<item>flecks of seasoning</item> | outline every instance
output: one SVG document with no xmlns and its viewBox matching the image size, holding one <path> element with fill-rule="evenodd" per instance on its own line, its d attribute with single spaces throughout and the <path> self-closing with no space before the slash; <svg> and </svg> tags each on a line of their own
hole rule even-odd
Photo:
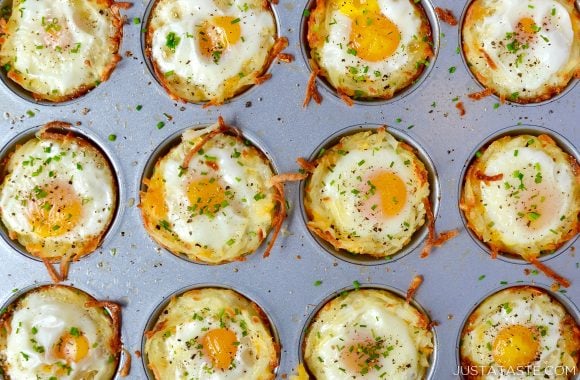
<svg viewBox="0 0 580 380">
<path fill-rule="evenodd" d="M 252 103 L 251 101 L 248 101 L 245 103 L 245 107 L 248 108 L 252 107 Z"/>
<path fill-rule="evenodd" d="M 138 111 L 141 111 L 143 107 L 143 106 L 139 104 L 140 105 L 138 105 L 134 108 Z"/>
<path fill-rule="evenodd" d="M 360 285 L 361 285 L 359 281 L 358 280 L 354 280 L 356 281 L 353 281 L 353 285 L 355 290 L 359 290 L 360 289 Z"/>
<path fill-rule="evenodd" d="M 453 74 L 454 72 L 455 74 L 456 68 L 455 66 L 452 66 L 448 69 L 449 73 Z"/>
<path fill-rule="evenodd" d="M 323 282 L 321 280 L 317 280 L 314 282 L 314 286 L 318 286 L 322 285 Z"/>
<path fill-rule="evenodd" d="M 112 142 L 116 141 L 117 137 L 115 134 L 111 134 L 108 136 L 108 140 Z"/>
<path fill-rule="evenodd" d="M 82 109 L 81 112 L 82 115 L 87 115 L 90 111 L 90 109 L 86 107 Z"/>
<path fill-rule="evenodd" d="M 170 115 L 166 113 L 163 113 L 163 114 L 167 119 L 168 121 L 172 121 L 173 119 L 174 118 Z"/>
<path fill-rule="evenodd" d="M 163 121 L 161 121 L 157 123 L 156 127 L 157 129 L 161 129 L 164 128 L 165 124 Z"/>
<path fill-rule="evenodd" d="M 34 117 L 36 114 L 35 112 L 31 110 L 27 110 L 26 113 L 30 118 Z"/>
<path fill-rule="evenodd" d="M 484 274 L 480 275 L 478 278 L 478 280 L 481 281 L 484 279 L 485 279 L 486 275 Z"/>
</svg>

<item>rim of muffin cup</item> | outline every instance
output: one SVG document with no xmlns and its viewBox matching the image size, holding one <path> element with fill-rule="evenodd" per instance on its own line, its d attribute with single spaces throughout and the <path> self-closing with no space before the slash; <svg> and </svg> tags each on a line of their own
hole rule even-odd
<svg viewBox="0 0 580 380">
<path fill-rule="evenodd" d="M 149 0 L 147 4 L 142 19 L 142 26 L 140 32 L 140 47 L 143 58 L 147 67 L 147 71 L 153 79 L 159 92 L 164 96 L 170 100 L 185 104 L 190 104 L 198 106 L 203 106 L 209 104 L 208 100 L 195 102 L 182 100 L 173 100 L 166 89 L 161 82 L 156 73 L 151 52 L 151 48 L 147 43 L 147 37 L 149 26 L 152 16 L 153 11 L 158 2 L 163 0 Z M 233 97 L 225 99 L 223 103 L 218 105 L 223 105 L 242 100 L 262 85 L 252 84 L 236 93 Z M 274 17 L 275 33 L 275 38 L 283 37 L 281 30 L 280 18 L 275 8 L 274 2 L 268 2 L 273 19 Z M 271 74 L 275 63 L 275 59 L 263 72 L 262 75 Z"/>
<path fill-rule="evenodd" d="M 141 172 L 137 186 L 136 192 L 139 205 L 141 202 L 141 194 L 147 190 L 144 180 L 151 178 L 154 172 L 156 163 L 163 158 L 174 148 L 180 144 L 183 133 L 189 130 L 201 130 L 215 124 L 211 122 L 207 123 L 203 123 L 183 128 L 171 134 L 155 147 L 145 162 Z M 241 133 L 240 138 L 248 142 L 256 149 L 260 152 L 267 161 L 274 175 L 280 174 L 278 165 L 270 150 L 266 148 L 264 142 L 254 133 L 240 128 L 233 124 L 232 126 L 237 128 Z M 193 259 L 182 253 L 174 252 L 158 243 L 147 231 L 145 231 L 147 236 L 155 246 L 173 256 L 190 263 L 209 266 L 218 266 L 228 264 L 236 261 L 239 257 L 226 261 L 215 264 Z M 266 245 L 271 231 L 269 231 L 262 243 L 254 251 L 241 256 L 248 258 L 262 251 Z M 139 219 L 143 227 L 143 216 L 140 212 Z"/>
<path fill-rule="evenodd" d="M 340 260 L 353 264 L 368 266 L 380 265 L 392 263 L 401 259 L 417 249 L 425 240 L 428 234 L 428 221 L 426 215 L 423 225 L 414 232 L 409 242 L 400 250 L 386 257 L 377 258 L 366 254 L 355 254 L 342 249 L 336 249 L 331 244 L 310 231 L 307 227 L 309 220 L 305 207 L 306 187 L 310 180 L 310 176 L 299 182 L 299 204 L 301 217 L 308 233 L 322 250 Z M 386 132 L 390 134 L 397 140 L 405 143 L 412 147 L 417 158 L 423 163 L 428 174 L 429 190 L 429 198 L 435 221 L 439 213 L 441 193 L 440 183 L 436 168 L 427 150 L 413 138 L 404 132 L 394 127 L 387 126 Z M 321 151 L 336 145 L 344 137 L 350 136 L 360 132 L 374 131 L 386 125 L 370 123 L 350 126 L 337 131 L 326 138 L 315 148 L 308 158 L 311 163 L 319 156 Z"/>
<path fill-rule="evenodd" d="M 302 365 L 310 377 L 314 379 L 306 363 L 304 357 L 306 342 L 306 336 L 314 320 L 325 305 L 344 294 L 359 290 L 377 290 L 386 292 L 405 301 L 406 296 L 406 292 L 392 286 L 376 283 L 369 283 L 365 284 L 350 285 L 333 291 L 327 295 L 315 305 L 314 309 L 309 313 L 303 325 L 299 338 L 297 350 L 298 358 L 298 363 Z M 436 324 L 430 330 L 433 336 L 433 350 L 429 357 L 429 366 L 426 371 L 424 379 L 426 380 L 433 379 L 439 355 L 439 344 Z M 431 316 L 421 304 L 413 298 L 408 302 L 431 321 Z"/>
<path fill-rule="evenodd" d="M 215 283 L 201 283 L 183 287 L 164 296 L 162 301 L 156 304 L 154 308 L 150 313 L 141 335 L 140 351 L 141 353 L 141 362 L 147 379 L 151 380 L 155 380 L 155 377 L 148 365 L 149 361 L 146 351 L 146 344 L 147 340 L 146 333 L 153 329 L 163 311 L 169 304 L 173 300 L 192 290 L 214 289 L 221 290 L 230 290 L 257 306 L 260 312 L 264 317 L 263 322 L 268 322 L 268 327 L 273 339 L 273 343 L 276 345 L 278 364 L 274 370 L 274 376 L 278 375 L 283 354 L 283 348 L 278 329 L 270 312 L 264 309 L 264 307 L 245 291 L 241 291 L 231 285 Z"/>
<path fill-rule="evenodd" d="M 125 210 L 124 202 L 125 196 L 125 184 L 123 180 L 123 174 L 121 166 L 112 151 L 103 140 L 91 131 L 83 130 L 69 124 L 69 128 L 59 127 L 49 127 L 49 131 L 65 135 L 71 133 L 77 138 L 80 138 L 87 142 L 101 154 L 109 165 L 116 190 L 116 203 L 110 224 L 109 224 L 98 245 L 92 252 L 80 256 L 77 260 L 83 260 L 104 247 L 113 239 L 115 234 L 119 228 L 123 218 L 123 214 Z M 0 183 L 4 180 L 6 159 L 22 144 L 35 138 L 36 134 L 44 128 L 45 124 L 26 129 L 4 142 L 0 149 Z M 0 235 L 7 245 L 20 254 L 28 258 L 42 263 L 42 258 L 34 255 L 27 251 L 23 245 L 15 239 L 10 238 L 6 227 L 0 219 Z M 50 260 L 48 261 L 52 263 L 59 263 L 61 258 Z"/>
<path fill-rule="evenodd" d="M 466 174 L 469 168 L 476 159 L 477 152 L 487 148 L 490 144 L 499 139 L 506 136 L 516 136 L 526 134 L 537 136 L 543 134 L 547 135 L 553 139 L 561 150 L 570 155 L 580 162 L 580 154 L 573 144 L 563 136 L 553 130 L 543 127 L 525 124 L 522 124 L 501 129 L 489 135 L 474 148 L 467 158 L 462 168 L 458 183 L 457 198 L 457 206 L 463 226 L 473 242 L 486 254 L 491 256 L 491 250 L 489 246 L 478 238 L 476 234 L 469 228 L 465 214 L 460 208 Z M 565 242 L 558 248 L 552 252 L 543 253 L 537 257 L 538 261 L 544 262 L 555 258 L 570 248 L 578 238 L 578 234 Z M 512 264 L 527 265 L 533 265 L 528 261 L 518 255 L 506 253 L 499 251 L 496 259 Z"/>
<path fill-rule="evenodd" d="M 420 75 L 408 86 L 395 93 L 393 97 L 386 99 L 377 98 L 375 99 L 356 99 L 352 97 L 353 105 L 373 106 L 389 104 L 393 103 L 406 97 L 414 92 L 424 83 L 431 73 L 435 66 L 440 50 L 440 24 L 433 5 L 430 0 L 413 1 L 422 8 L 430 25 L 431 35 L 433 43 L 433 56 L 428 60 L 429 64 L 425 66 Z M 310 48 L 307 38 L 308 30 L 308 21 L 311 11 L 316 5 L 317 0 L 308 0 L 303 10 L 300 20 L 300 33 L 299 37 L 301 54 L 310 76 L 312 72 Z M 336 99 L 340 101 L 341 99 L 333 85 L 325 78 L 320 75 L 316 76 L 316 83 L 325 89 L 325 91 Z"/>
<path fill-rule="evenodd" d="M 455 341 L 455 354 L 456 368 L 461 370 L 462 366 L 461 355 L 461 343 L 463 333 L 469 319 L 479 306 L 489 298 L 498 293 L 508 289 L 529 288 L 535 288 L 545 293 L 554 300 L 558 301 L 563 308 L 570 314 L 577 324 L 580 324 L 580 311 L 577 306 L 564 292 L 552 290 L 550 286 L 540 282 L 530 281 L 518 281 L 509 283 L 507 283 L 488 291 L 470 306 L 464 316 L 457 332 L 457 337 Z M 460 379 L 468 379 L 465 375 L 460 373 L 459 376 Z"/>
<path fill-rule="evenodd" d="M 457 31 L 460 55 L 464 67 L 469 76 L 478 87 L 482 90 L 488 89 L 477 78 L 470 68 L 470 65 L 467 60 L 463 47 L 463 28 L 468 10 L 475 0 L 467 0 L 462 11 L 458 26 L 458 33 Z M 560 99 L 572 91 L 580 80 L 574 76 L 570 81 L 565 88 L 563 88 L 561 92 L 545 100 L 538 102 L 521 103 L 511 100 L 507 96 L 504 103 L 516 106 L 529 107 L 540 106 L 545 105 Z M 500 97 L 495 94 L 493 91 L 491 95 L 495 100 L 500 100 Z"/>
<path fill-rule="evenodd" d="M 9 309 L 8 308 L 17 302 L 23 297 L 29 293 L 45 287 L 64 287 L 81 293 L 95 300 L 100 301 L 106 300 L 100 298 L 85 290 L 80 288 L 73 284 L 46 282 L 35 282 L 35 283 L 19 289 L 14 289 L 10 295 L 6 298 L 4 302 L 0 304 L 0 316 Z M 119 336 L 121 345 L 121 349 L 119 353 L 119 359 L 116 367 L 114 377 L 110 380 L 119 380 L 124 378 L 121 373 L 125 367 L 131 365 L 131 356 L 126 347 L 124 339 L 125 334 L 122 314 L 119 329 Z M 107 308 L 105 308 L 110 316 L 112 317 L 112 312 Z M 0 373 L 0 380 L 4 379 L 3 374 Z M 121 315 L 123 307 L 119 304 L 121 307 Z"/>
<path fill-rule="evenodd" d="M 0 69 L 0 81 L 5 89 L 16 97 L 20 99 L 36 105 L 57 107 L 70 105 L 79 102 L 80 100 L 92 95 L 97 89 L 103 86 L 113 78 L 109 77 L 106 81 L 100 83 L 87 91 L 68 100 L 58 102 L 41 99 L 35 99 L 32 94 L 32 92 L 25 89 L 17 83 L 8 78 L 6 70 L 2 67 Z M 124 37 L 124 25 L 122 25 L 122 32 L 119 44 L 118 54 L 120 55 L 123 47 Z M 11 6 L 14 0 L 0 0 L 0 7 L 5 6 Z M 110 72 L 111 77 L 119 67 L 119 61 Z"/>
</svg>

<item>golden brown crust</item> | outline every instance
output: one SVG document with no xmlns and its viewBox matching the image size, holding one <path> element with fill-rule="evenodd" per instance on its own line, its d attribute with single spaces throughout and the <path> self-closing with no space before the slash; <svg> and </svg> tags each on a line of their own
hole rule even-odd
<svg viewBox="0 0 580 380">
<path fill-rule="evenodd" d="M 423 282 L 423 276 L 421 275 L 417 275 L 415 276 L 414 276 L 408 288 L 406 296 L 406 303 L 410 303 L 412 299 L 413 299 L 416 292 L 420 286 Z"/>
<path fill-rule="evenodd" d="M 232 258 L 214 262 L 208 262 L 179 251 L 175 246 L 171 246 L 161 239 L 157 237 L 156 231 L 159 230 L 159 219 L 153 217 L 149 215 L 150 213 L 154 215 L 160 214 L 167 215 L 167 208 L 164 202 L 154 205 L 155 208 L 161 208 L 159 212 L 145 210 L 143 206 L 144 200 L 151 189 L 151 179 L 155 174 L 150 178 L 143 178 L 144 190 L 140 190 L 140 203 L 138 207 L 140 208 L 144 227 L 157 244 L 178 256 L 187 255 L 188 259 L 198 262 L 214 265 L 218 265 L 235 261 L 241 261 L 245 260 L 244 256 L 250 255 L 254 251 Z M 201 140 L 189 150 L 180 167 L 187 169 L 192 158 L 210 141 L 221 134 L 224 134 L 232 137 L 244 144 L 243 136 L 239 130 L 233 126 L 227 125 L 220 115 L 218 118 L 218 127 L 201 136 Z M 283 192 L 283 186 L 281 195 L 279 186 L 275 186 L 275 193 L 274 200 L 277 205 L 273 212 L 272 228 L 273 232 L 272 237 L 264 253 L 264 257 L 268 257 L 286 216 L 286 204 Z M 259 149 L 252 145 L 255 154 L 259 157 L 262 162 L 270 162 L 268 157 Z M 160 157 L 155 163 L 153 173 L 158 172 L 163 158 Z M 260 229 L 257 233 L 260 243 L 268 236 Z M 210 167 L 216 163 L 210 163 Z"/>
<path fill-rule="evenodd" d="M 171 300 L 166 304 L 164 308 L 160 313 L 152 329 L 144 333 L 147 340 L 151 339 L 158 333 L 164 330 L 168 327 L 168 319 L 161 319 L 161 316 L 165 315 L 169 306 L 181 297 L 187 297 L 196 300 L 200 300 L 204 298 L 204 291 L 213 290 L 230 292 L 236 297 L 244 302 L 247 302 L 250 310 L 255 312 L 256 315 L 252 316 L 252 320 L 256 323 L 263 325 L 270 334 L 272 338 L 272 343 L 275 353 L 270 359 L 268 370 L 273 374 L 267 379 L 270 380 L 275 378 L 274 374 L 280 362 L 280 358 L 281 346 L 277 339 L 274 328 L 264 310 L 255 302 L 241 294 L 233 290 L 229 289 L 208 287 L 198 288 L 189 290 L 181 294 L 172 296 Z M 162 378 L 160 371 L 151 361 L 147 360 L 147 366 L 153 373 L 156 380 L 161 380 Z M 223 311 L 231 316 L 235 315 L 237 311 L 227 308 Z M 147 348 L 145 352 L 147 358 Z"/>
<path fill-rule="evenodd" d="M 328 21 L 327 12 L 327 7 L 332 6 L 325 0 L 316 0 L 314 7 L 310 9 L 307 22 L 307 31 L 308 53 L 311 57 L 310 62 L 312 73 L 308 83 L 304 106 L 306 106 L 312 96 L 318 104 L 322 99 L 316 90 L 312 90 L 311 82 L 313 77 L 320 76 L 330 80 L 330 75 L 326 69 L 321 67 L 315 56 L 312 52 L 322 47 L 326 41 L 327 25 Z M 362 97 L 358 95 L 358 90 L 349 87 L 341 86 L 334 86 L 337 95 L 347 106 L 353 106 L 353 99 L 372 100 L 386 100 L 392 98 L 409 87 L 419 78 L 426 68 L 426 64 L 419 62 L 419 58 L 413 68 L 406 69 L 404 83 L 392 93 L 387 92 L 381 93 L 375 88 L 369 89 L 366 94 Z M 421 20 L 421 24 L 420 28 L 417 32 L 418 35 L 423 37 L 423 42 L 418 49 L 422 51 L 425 61 L 431 59 L 434 55 L 432 34 L 430 22 L 421 4 L 416 1 L 410 1 L 410 5 L 416 10 Z"/>
<path fill-rule="evenodd" d="M 540 103 L 551 99 L 564 91 L 574 79 L 577 79 L 580 72 L 580 65 L 577 63 L 580 61 L 578 36 L 580 35 L 580 12 L 575 4 L 574 0 L 558 0 L 558 2 L 566 7 L 568 12 L 570 13 L 574 35 L 574 44 L 571 51 L 571 59 L 575 60 L 576 64 L 564 72 L 560 71 L 556 73 L 561 80 L 557 83 L 542 86 L 542 92 L 536 95 L 526 95 L 519 93 L 515 97 L 504 89 L 500 88 L 501 83 L 495 83 L 494 79 L 489 75 L 485 75 L 479 71 L 473 61 L 475 52 L 471 49 L 477 49 L 477 53 L 484 59 L 490 69 L 495 72 L 498 68 L 498 65 L 484 49 L 477 47 L 481 44 L 478 42 L 470 47 L 465 36 L 467 33 L 471 33 L 470 26 L 480 24 L 485 16 L 489 16 L 492 11 L 483 7 L 480 0 L 473 0 L 469 5 L 463 22 L 462 29 L 461 46 L 463 50 L 469 69 L 479 82 L 485 89 L 481 92 L 487 95 L 486 91 L 498 97 L 503 105 L 506 99 L 513 103 L 524 104 Z"/>
<path fill-rule="evenodd" d="M 317 104 L 320 104 L 322 99 L 318 91 L 316 83 L 316 78 L 320 73 L 320 69 L 317 67 L 313 67 L 307 85 L 305 98 L 303 104 L 303 108 L 309 105 L 311 99 L 314 99 Z"/>
<path fill-rule="evenodd" d="M 113 216 L 107 225 L 99 234 L 85 240 L 76 247 L 82 247 L 75 253 L 67 253 L 60 256 L 48 256 L 43 247 L 38 247 L 34 244 L 28 244 L 24 247 L 28 253 L 41 259 L 45 265 L 53 282 L 58 283 L 67 279 L 71 261 L 77 261 L 81 258 L 95 251 L 102 242 L 113 221 Z M 115 202 L 112 206 L 117 207 L 118 197 L 118 188 L 117 183 L 114 178 L 113 169 L 110 162 L 104 153 L 94 144 L 89 140 L 75 133 L 71 130 L 72 126 L 70 123 L 61 121 L 51 121 L 42 126 L 42 127 L 32 139 L 46 140 L 50 140 L 66 144 L 74 143 L 100 157 L 103 165 L 107 167 L 113 179 L 111 183 L 113 194 L 115 194 Z M 21 145 L 15 147 L 14 151 L 10 153 L 2 163 L 0 173 L 0 185 L 4 182 L 5 177 L 8 173 L 6 171 L 7 164 L 10 159 L 21 146 Z M 16 232 L 9 230 L 8 235 L 13 240 L 18 240 L 19 236 Z M 60 263 L 60 272 L 59 274 L 51 264 Z"/>
<path fill-rule="evenodd" d="M 448 24 L 452 26 L 457 26 L 458 22 L 452 11 L 449 9 L 442 8 L 440 7 L 436 7 L 435 10 L 437 17 L 443 22 Z"/>
<path fill-rule="evenodd" d="M 504 177 L 503 172 L 491 176 L 485 175 L 485 165 L 484 156 L 489 148 L 500 149 L 516 139 L 528 140 L 533 138 L 540 142 L 542 149 L 550 149 L 550 156 L 555 160 L 555 151 L 569 164 L 576 179 L 576 184 L 580 184 L 580 173 L 578 169 L 578 163 L 574 157 L 562 151 L 551 137 L 543 133 L 537 136 L 525 135 L 504 136 L 492 142 L 480 150 L 477 157 L 470 163 L 465 175 L 460 202 L 460 209 L 464 214 L 467 228 L 490 249 L 492 258 L 496 258 L 499 253 L 520 256 L 529 261 L 530 253 L 515 252 L 496 237 L 492 239 L 487 229 L 483 228 L 488 223 L 484 223 L 479 219 L 486 213 L 481 201 L 481 196 L 480 182 L 487 184 L 492 181 L 501 181 Z M 543 244 L 541 249 L 533 254 L 536 258 L 544 251 L 555 251 L 580 232 L 580 222 L 578 217 L 572 221 L 573 225 L 562 234 L 558 241 Z"/>
<path fill-rule="evenodd" d="M 468 97 L 473 100 L 480 100 L 493 94 L 493 92 L 491 89 L 487 88 L 483 90 L 478 92 L 475 92 L 468 94 Z"/>
<path fill-rule="evenodd" d="M 508 293 L 517 294 L 521 292 L 530 293 L 532 298 L 544 295 L 548 296 L 551 302 L 558 304 L 565 310 L 565 314 L 560 324 L 560 332 L 563 337 L 568 352 L 572 354 L 575 365 L 576 374 L 580 360 L 580 329 L 577 323 L 566 308 L 546 290 L 532 285 L 516 285 L 499 291 L 489 296 L 486 300 L 482 301 L 468 317 L 461 333 L 459 348 L 460 364 L 464 379 L 474 380 L 481 379 L 481 376 L 490 371 L 491 367 L 482 365 L 474 362 L 469 358 L 464 356 L 461 348 L 465 336 L 474 330 L 476 321 L 480 318 L 482 304 L 488 299 L 500 293 Z M 570 378 L 575 375 L 571 374 Z"/>
<path fill-rule="evenodd" d="M 95 307 L 107 309 L 110 312 L 106 314 L 110 320 L 110 323 L 113 329 L 113 335 L 108 343 L 111 350 L 115 357 L 115 366 L 118 366 L 121 352 L 121 309 L 119 305 L 110 301 L 99 301 L 89 294 L 77 288 L 71 286 L 58 284 L 51 284 L 47 285 L 42 285 L 30 290 L 23 294 L 4 309 L 0 310 L 0 326 L 7 327 L 7 333 L 10 333 L 10 324 L 14 311 L 19 307 L 22 300 L 25 297 L 34 293 L 38 293 L 48 291 L 59 288 L 64 288 L 74 292 L 83 294 L 89 300 L 83 305 L 87 308 L 91 308 Z M 11 380 L 8 374 L 8 368 L 3 366 L 7 363 L 0 359 L 0 370 L 3 370 L 6 380 Z"/>
<path fill-rule="evenodd" d="M 123 19 L 120 14 L 119 9 L 129 9 L 133 4 L 126 2 L 115 3 L 114 0 L 93 0 L 104 7 L 110 8 L 111 12 L 113 26 L 115 30 L 115 34 L 109 38 L 110 42 L 113 47 L 113 54 L 111 62 L 102 69 L 100 82 L 104 82 L 108 80 L 110 76 L 116 67 L 117 63 L 122 59 L 119 53 L 120 46 L 123 35 Z M 100 83 L 95 83 L 88 85 L 82 85 L 74 91 L 66 95 L 56 96 L 52 93 L 48 98 L 46 94 L 37 93 L 30 91 L 30 95 L 37 101 L 47 101 L 56 103 L 60 103 L 72 100 L 82 96 L 97 87 Z M 24 80 L 22 75 L 11 70 L 7 74 L 8 77 L 18 84 Z M 4 42 L 1 40 L 0 45 Z"/>
<path fill-rule="evenodd" d="M 152 43 L 154 30 L 150 26 L 155 11 L 161 0 L 155 0 L 155 4 L 152 6 L 147 23 L 148 27 L 145 36 L 145 56 L 149 61 L 159 84 L 161 85 L 167 94 L 172 100 L 187 103 L 198 103 L 203 104 L 203 108 L 207 108 L 215 106 L 220 106 L 230 99 L 246 91 L 251 85 L 251 84 L 238 88 L 231 97 L 221 100 L 217 99 L 201 100 L 195 102 L 179 95 L 170 87 L 165 75 L 161 70 L 156 62 L 153 58 L 152 51 Z M 284 35 L 276 38 L 273 46 L 271 47 L 266 60 L 260 72 L 257 73 L 252 84 L 259 85 L 270 79 L 272 75 L 268 71 L 272 63 L 278 56 L 288 45 L 288 40 Z M 264 0 L 262 4 L 263 9 L 273 13 L 271 5 L 274 1 Z"/>
<path fill-rule="evenodd" d="M 127 349 L 123 348 L 122 347 L 122 351 L 124 354 L 125 361 L 123 366 L 119 372 L 120 377 L 127 377 L 130 373 L 131 366 L 132 360 L 131 354 Z"/>
<path fill-rule="evenodd" d="M 535 257 L 531 257 L 529 260 L 532 264 L 546 275 L 554 280 L 559 284 L 567 288 L 570 287 L 570 281 L 565 278 L 557 273 L 552 269 L 543 263 L 539 261 Z"/>
</svg>

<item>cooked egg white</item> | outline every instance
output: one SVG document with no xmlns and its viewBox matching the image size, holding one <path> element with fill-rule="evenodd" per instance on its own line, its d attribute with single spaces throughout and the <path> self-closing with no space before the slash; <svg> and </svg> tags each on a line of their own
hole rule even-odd
<svg viewBox="0 0 580 380">
<path fill-rule="evenodd" d="M 0 185 L 0 213 L 1 219 L 11 238 L 18 241 L 30 254 L 42 258 L 58 260 L 64 257 L 79 257 L 94 251 L 100 243 L 113 218 L 117 202 L 117 186 L 108 161 L 99 150 L 83 137 L 58 133 L 51 133 L 50 129 L 44 128 L 33 138 L 18 146 L 8 159 L 4 168 L 4 177 Z"/>
<path fill-rule="evenodd" d="M 573 1 L 559 0 L 529 0 L 525 1 L 509 0 L 474 0 L 469 7 L 463 27 L 463 47 L 469 67 L 483 85 L 493 90 L 496 95 L 515 102 L 526 103 L 543 101 L 561 92 L 579 73 L 580 61 L 580 13 Z"/>
<path fill-rule="evenodd" d="M 276 38 L 276 23 L 269 3 L 257 0 L 238 0 L 228 3 L 212 0 L 202 0 L 194 2 L 183 0 L 158 0 L 154 6 L 148 25 L 147 38 L 148 49 L 158 78 L 173 98 L 191 102 L 211 101 L 215 103 L 221 103 L 254 84 L 255 80 L 266 70 L 270 53 Z"/>
<path fill-rule="evenodd" d="M 390 98 L 410 85 L 422 72 L 433 55 L 431 27 L 420 5 L 410 0 L 332 0 L 328 1 L 318 1 L 316 6 L 311 12 L 308 24 L 308 41 L 312 57 L 332 86 L 340 92 L 352 97 L 365 99 Z"/>
<path fill-rule="evenodd" d="M 529 378 L 524 369 L 532 366 L 541 373 L 535 378 L 550 379 L 562 379 L 571 378 L 578 370 L 578 351 L 580 347 L 580 329 L 572 317 L 561 304 L 543 289 L 527 286 L 506 288 L 483 301 L 470 316 L 463 330 L 460 349 L 462 365 L 466 368 L 471 367 L 471 372 L 479 368 L 479 373 L 474 379 L 496 379 L 500 378 L 519 379 Z M 490 373 L 487 377 L 483 372 L 483 368 L 489 369 Z M 505 377 L 500 376 L 503 370 Z"/>
<path fill-rule="evenodd" d="M 269 183 L 274 174 L 269 162 L 262 152 L 241 138 L 223 133 L 213 136 L 204 145 L 201 152 L 190 157 L 189 152 L 208 134 L 217 128 L 218 124 L 199 130 L 190 129 L 183 134 L 181 142 L 157 162 L 152 176 L 145 183 L 147 189 L 141 194 L 141 208 L 145 226 L 152 238 L 175 254 L 184 254 L 193 260 L 216 264 L 234 260 L 257 249 L 270 231 L 276 207 L 275 190 Z"/>
<path fill-rule="evenodd" d="M 423 379 L 429 366 L 429 359 L 433 349 L 433 337 L 427 316 L 401 298 L 387 291 L 371 289 L 360 289 L 343 294 L 329 301 L 318 313 L 308 328 L 304 344 L 304 358 L 306 366 L 315 379 L 351 379 L 355 378 L 384 379 Z"/>
<path fill-rule="evenodd" d="M 424 202 L 429 196 L 428 174 L 423 164 L 405 143 L 398 141 L 383 128 L 373 131 L 360 132 L 342 138 L 339 143 L 324 151 L 315 161 L 316 168 L 307 183 L 305 190 L 305 208 L 308 215 L 308 227 L 318 235 L 338 249 L 344 249 L 352 253 L 383 257 L 395 254 L 408 244 L 414 233 L 424 224 L 426 212 Z"/>
<path fill-rule="evenodd" d="M 520 135 L 503 137 L 493 142 L 472 164 L 468 170 L 463 190 L 461 205 L 469 226 L 482 241 L 496 251 L 529 258 L 555 250 L 578 233 L 578 216 L 580 212 L 580 178 L 579 165 L 573 157 L 562 151 L 549 136 Z M 486 176 L 496 176 L 496 180 L 488 180 Z"/>
<path fill-rule="evenodd" d="M 43 379 L 60 379 L 64 380 L 81 379 L 108 380 L 113 378 L 119 361 L 120 338 L 118 334 L 119 330 L 107 312 L 101 307 L 86 306 L 88 302 L 94 302 L 93 298 L 80 290 L 65 286 L 51 285 L 37 288 L 25 294 L 0 317 L 1 324 L 7 328 L 0 330 L 0 367 L 8 378 L 14 380 Z"/>
<path fill-rule="evenodd" d="M 14 0 L 4 36 L 0 36 L 0 64 L 7 72 L 8 77 L 28 91 L 37 99 L 59 102 L 71 99 L 82 95 L 107 79 L 120 59 L 118 53 L 122 32 L 122 21 L 117 8 L 111 0 L 36 0 L 32 1 Z"/>
<path fill-rule="evenodd" d="M 261 380 L 274 379 L 279 359 L 279 348 L 271 332 L 271 326 L 259 307 L 241 295 L 231 290 L 208 288 L 191 290 L 172 299 L 161 313 L 152 330 L 146 333 L 145 353 L 148 365 L 157 380 L 174 378 L 185 379 L 210 379 Z"/>
</svg>

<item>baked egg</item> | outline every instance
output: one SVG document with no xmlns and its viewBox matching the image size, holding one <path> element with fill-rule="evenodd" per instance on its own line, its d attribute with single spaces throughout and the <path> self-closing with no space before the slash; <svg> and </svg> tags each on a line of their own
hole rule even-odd
<svg viewBox="0 0 580 380">
<path fill-rule="evenodd" d="M 267 380 L 274 379 L 279 360 L 279 346 L 272 332 L 272 327 L 260 307 L 235 291 L 218 288 L 201 288 L 191 290 L 172 298 L 160 314 L 151 330 L 146 332 L 145 353 L 148 367 L 154 375 L 156 380 L 177 378 L 182 379 L 206 379 Z"/>
<path fill-rule="evenodd" d="M 530 0 L 526 1 L 508 0 L 473 0 L 467 9 L 462 28 L 462 47 L 468 67 L 480 83 L 502 99 L 506 99 L 519 103 L 534 103 L 547 100 L 560 93 L 576 78 L 580 75 L 580 14 L 576 2 L 564 0 Z"/>
<path fill-rule="evenodd" d="M 44 285 L 27 292 L 6 308 L 0 316 L 0 367 L 6 380 L 50 379 L 74 380 L 79 379 L 110 380 L 114 378 L 119 363 L 121 350 L 120 331 L 120 308 L 114 303 L 98 301 L 86 293 L 75 288 L 59 285 Z"/>
<path fill-rule="evenodd" d="M 81 96 L 108 79 L 120 58 L 118 52 L 122 36 L 123 22 L 119 13 L 119 7 L 126 7 L 128 3 L 116 3 L 111 0 L 36 0 L 32 1 L 20 0 L 12 0 L 12 8 L 6 8 L 6 19 L 0 22 L 0 65 L 5 72 L 8 78 L 30 93 L 35 99 L 53 102 L 62 102 Z"/>
</svg>

